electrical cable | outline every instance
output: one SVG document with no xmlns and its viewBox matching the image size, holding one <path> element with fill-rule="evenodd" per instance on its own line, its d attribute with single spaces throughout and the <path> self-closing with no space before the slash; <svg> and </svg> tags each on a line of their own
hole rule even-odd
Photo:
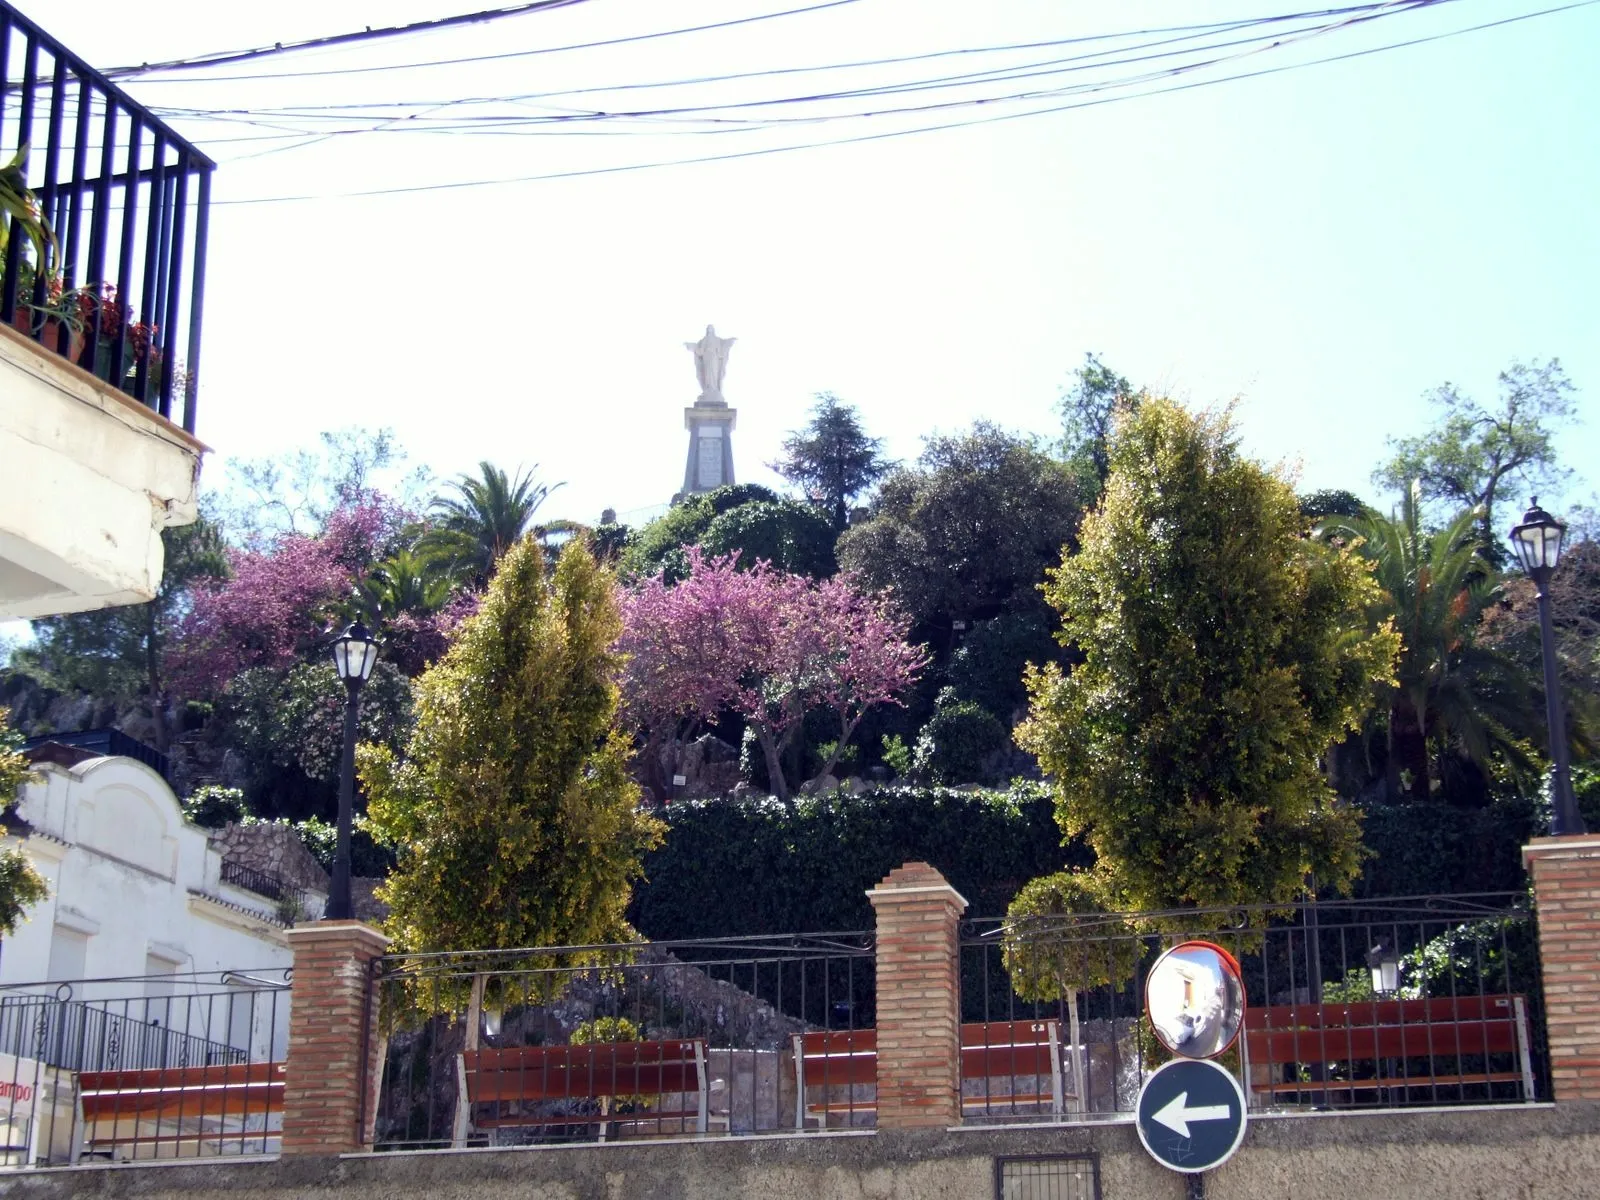
<svg viewBox="0 0 1600 1200">
<path fill-rule="evenodd" d="M 696 118 L 712 127 L 702 132 L 724 132 L 734 129 L 769 129 L 795 125 L 922 113 L 983 105 L 1015 103 L 1137 85 L 1205 69 L 1365 22 L 1450 0 L 1403 0 L 1399 4 L 1372 6 L 1378 10 L 1324 25 L 1302 27 L 1269 40 L 1259 37 L 1218 43 L 1200 48 L 1208 51 L 1246 45 L 1247 50 L 1117 79 L 1006 94 L 856 112 L 786 117 L 766 117 L 753 121 L 727 116 Z M 788 97 L 714 105 L 619 112 L 578 110 L 535 117 L 473 118 L 506 126 L 568 125 L 585 122 L 626 120 L 682 122 L 689 114 L 716 113 L 920 90 L 949 90 L 967 77 L 945 77 L 937 79 L 799 97 Z M 1009 76 L 976 78 L 972 83 L 992 83 L 1046 75 L 1057 75 L 1086 69 L 1082 64 L 1043 71 L 1014 70 Z M 326 131 L 325 136 L 371 132 L 383 127 L 410 130 L 418 114 L 393 117 L 379 127 Z M 1187 52 L 1166 52 L 1092 64 L 1095 68 L 1143 62 Z M 278 146 L 247 157 L 258 157 L 295 148 Z M 454 131 L 469 127 L 456 124 L 439 128 Z M 324 136 L 306 131 L 307 138 Z"/>
<path fill-rule="evenodd" d="M 499 19 L 570 6 L 587 0 L 532 0 L 522 4 L 374 29 L 369 26 L 362 30 L 242 50 L 214 52 L 182 59 L 112 68 L 101 72 L 110 79 L 127 78 L 162 72 L 220 65 L 278 54 L 291 53 L 390 37 L 410 35 L 472 23 L 486 23 Z"/>
<path fill-rule="evenodd" d="M 285 152 L 327 137 L 385 131 L 416 132 L 528 132 L 532 126 L 624 121 L 685 123 L 690 114 L 716 113 L 931 90 L 948 91 L 958 88 L 1091 70 L 1244 46 L 1246 50 L 1139 75 L 1081 85 L 869 111 L 748 120 L 725 116 L 701 116 L 701 132 L 724 132 L 926 112 L 983 104 L 1013 103 L 1147 82 L 1214 66 L 1222 62 L 1386 16 L 1443 3 L 1450 0 L 1391 0 L 1346 10 L 1355 14 L 1337 22 L 1305 26 L 1279 33 L 1211 43 L 1203 46 L 1093 62 L 1108 54 L 1193 40 L 1194 34 L 1038 63 L 833 92 L 713 105 L 631 111 L 569 110 L 535 116 L 432 117 L 428 112 L 396 114 L 378 123 L 340 129 L 306 129 L 294 145 L 272 147 L 231 161 Z M 251 121 L 243 115 L 251 110 L 205 110 L 169 109 L 163 115 L 221 120 L 231 117 L 266 128 L 288 129 L 278 121 L 297 119 L 286 114 L 271 122 Z M 307 113 L 298 118 L 306 120 L 352 120 L 341 113 Z M 446 103 L 434 103 L 430 113 L 446 107 Z M 425 123 L 430 120 L 441 122 L 429 131 Z M 564 93 L 539 93 L 540 98 Z"/>
<path fill-rule="evenodd" d="M 869 94 L 917 85 L 981 79 L 986 76 L 1011 77 L 1011 73 L 1032 68 L 1087 61 L 1112 54 L 1198 40 L 1210 34 L 1280 24 L 1293 20 L 1372 12 L 1389 4 L 1370 3 L 1338 9 L 1152 30 L 1139 30 L 983 48 L 968 48 L 881 59 L 832 64 L 822 64 L 681 79 L 590 86 L 533 93 L 464 97 L 435 101 L 370 102 L 355 104 L 301 105 L 231 109 L 155 106 L 151 109 L 163 116 L 192 118 L 234 114 L 269 115 L 317 120 L 323 112 L 333 117 L 354 116 L 362 110 L 522 102 L 568 96 L 684 87 L 803 73 L 834 72 L 917 61 L 946 56 L 1046 48 L 1180 32 L 1182 36 L 1095 51 L 1087 54 L 1003 67 L 877 88 L 856 90 L 846 94 Z M 1414 0 L 1414 3 L 1435 4 L 1453 0 Z M 1136 60 L 1123 59 L 1101 65 L 1109 65 Z M 1211 49 L 1243 42 L 1214 44 Z"/>
<path fill-rule="evenodd" d="M 803 7 L 737 18 L 696 26 L 665 30 L 588 42 L 502 53 L 409 63 L 251 75 L 236 75 L 201 77 L 182 77 L 159 81 L 163 83 L 233 82 L 328 76 L 358 75 L 380 71 L 427 68 L 557 53 L 574 50 L 591 49 L 735 27 L 762 21 L 810 13 L 856 3 L 858 0 L 826 0 Z M 144 68 L 129 67 L 102 73 L 117 79 L 136 77 L 146 73 Z M 177 70 L 189 65 L 200 66 L 216 65 L 212 62 L 176 60 L 162 70 Z M 240 53 L 255 55 L 278 52 L 274 47 Z M 560 0 L 562 4 L 583 2 L 581 0 Z M 302 49 L 311 47 L 309 42 L 295 48 Z"/>
<path fill-rule="evenodd" d="M 1575 0 L 1575 2 L 1439 33 L 1305 61 L 1209 79 L 1191 81 L 1130 94 L 1099 97 L 1024 111 L 819 141 L 654 162 L 626 164 L 520 176 L 411 185 L 337 193 L 215 199 L 213 204 L 232 206 L 413 194 L 530 182 L 541 182 L 752 158 L 800 150 L 854 144 L 993 123 L 1098 106 L 1251 79 L 1403 49 L 1600 4 L 1600 0 Z"/>
</svg>

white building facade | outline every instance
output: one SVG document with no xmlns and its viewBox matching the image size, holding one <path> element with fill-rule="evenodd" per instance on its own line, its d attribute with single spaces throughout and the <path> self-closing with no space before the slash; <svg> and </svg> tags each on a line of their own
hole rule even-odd
<svg viewBox="0 0 1600 1200">
<path fill-rule="evenodd" d="M 215 977 L 221 972 L 280 972 L 293 962 L 283 930 L 306 909 L 295 897 L 288 902 L 224 879 L 224 861 L 205 830 L 188 823 L 172 790 L 156 772 L 129 757 L 94 757 L 70 766 L 36 763 L 36 778 L 24 787 L 15 813 L 27 827 L 18 830 L 20 843 L 50 888 L 50 895 L 0 947 L 0 988 L 25 983 L 174 976 Z"/>
</svg>

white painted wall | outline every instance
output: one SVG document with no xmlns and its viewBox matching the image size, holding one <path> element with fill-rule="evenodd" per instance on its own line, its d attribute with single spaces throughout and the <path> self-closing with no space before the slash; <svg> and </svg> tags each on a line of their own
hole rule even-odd
<svg viewBox="0 0 1600 1200">
<path fill-rule="evenodd" d="M 0 620 L 47 615 L 148 601 L 158 589 L 164 559 L 159 533 L 165 526 L 191 524 L 196 518 L 196 490 L 203 445 L 155 413 L 8 327 L 0 326 L 0 549 Z"/>
<path fill-rule="evenodd" d="M 0 947 L 0 1005 L 24 993 L 45 994 L 55 989 L 27 985 L 72 980 L 72 999 L 111 1003 L 111 1012 L 251 1050 L 252 1057 L 282 1057 L 287 1026 L 288 992 L 264 992 L 245 981 L 223 984 L 222 971 L 282 982 L 293 959 L 275 901 L 221 882 L 222 859 L 204 830 L 185 821 L 175 795 L 157 773 L 131 758 L 99 756 L 70 767 L 42 763 L 22 792 L 16 811 L 32 828 L 20 843 L 49 886 L 50 895 Z M 311 893 L 308 917 L 319 915 L 327 897 Z"/>
</svg>

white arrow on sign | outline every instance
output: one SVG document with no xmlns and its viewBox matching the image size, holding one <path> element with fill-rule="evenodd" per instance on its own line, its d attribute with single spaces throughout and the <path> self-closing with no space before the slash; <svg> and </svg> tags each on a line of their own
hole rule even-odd
<svg viewBox="0 0 1600 1200">
<path fill-rule="evenodd" d="M 1151 1119 L 1173 1131 L 1183 1138 L 1190 1138 L 1189 1122 L 1228 1119 L 1232 1113 L 1228 1105 L 1187 1107 L 1188 1094 L 1186 1090 L 1152 1115 Z"/>
</svg>

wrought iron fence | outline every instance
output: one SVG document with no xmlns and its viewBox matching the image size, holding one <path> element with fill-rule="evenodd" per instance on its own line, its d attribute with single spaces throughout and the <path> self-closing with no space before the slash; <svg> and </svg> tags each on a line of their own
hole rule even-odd
<svg viewBox="0 0 1600 1200">
<path fill-rule="evenodd" d="M 283 1102 L 283 1067 L 287 1046 L 287 971 L 264 970 L 9 986 L 0 997 L 0 1166 L 48 1166 L 99 1160 L 125 1161 L 229 1153 L 265 1153 L 276 1148 Z"/>
<path fill-rule="evenodd" d="M 25 176 L 56 239 L 54 270 L 45 269 L 12 218 L 0 267 L 0 323 L 11 325 L 132 395 L 156 412 L 194 433 L 212 161 L 112 83 L 5 2 L 0 0 L 0 145 L 7 148 L 1 159 L 26 150 Z"/>
<path fill-rule="evenodd" d="M 221 865 L 220 882 L 238 887 L 275 901 L 285 901 L 299 896 L 280 875 L 255 869 L 232 860 L 224 860 Z"/>
<path fill-rule="evenodd" d="M 1019 1073 L 963 1035 L 963 1116 L 969 1122 L 1114 1119 L 1132 1113 L 1143 1078 L 1169 1056 L 1144 1015 L 1144 985 L 1149 969 L 1162 950 L 1186 939 L 1210 941 L 1232 954 L 1240 966 L 1248 1005 L 1242 1033 L 1221 1061 L 1238 1073 L 1254 1110 L 1310 1110 L 1529 1101 L 1549 1094 L 1536 930 L 1525 895 L 1491 894 L 1139 914 L 1047 917 L 1009 924 L 1001 919 L 966 922 L 961 937 L 961 1007 L 966 1029 L 1018 1025 L 1059 1049 L 1054 1094 L 1037 1072 Z M 1201 1023 L 1216 1016 L 1198 1011 L 1188 1018 Z M 1003 1069 L 983 1069 L 986 1057 Z"/>
<path fill-rule="evenodd" d="M 803 1121 L 807 1090 L 797 1086 L 797 1045 L 820 1031 L 861 1031 L 872 1027 L 873 937 L 849 933 L 447 954 L 396 955 L 380 961 L 373 988 L 386 1035 L 373 1141 L 381 1149 L 788 1131 Z M 871 1116 L 871 1089 L 835 1086 L 833 1101 Z M 478 995 L 478 1037 L 468 1046 L 467 1023 Z"/>
</svg>

